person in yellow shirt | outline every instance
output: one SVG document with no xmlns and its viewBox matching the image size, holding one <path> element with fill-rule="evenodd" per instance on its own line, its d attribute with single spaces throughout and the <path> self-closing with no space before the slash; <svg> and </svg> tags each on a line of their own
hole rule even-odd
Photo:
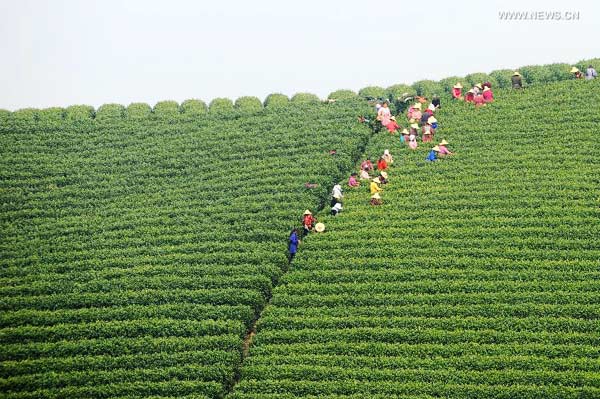
<svg viewBox="0 0 600 399">
<path fill-rule="evenodd" d="M 378 193 L 384 190 L 381 189 L 378 184 L 381 182 L 379 178 L 374 178 L 370 184 L 370 191 L 371 195 Z"/>
</svg>

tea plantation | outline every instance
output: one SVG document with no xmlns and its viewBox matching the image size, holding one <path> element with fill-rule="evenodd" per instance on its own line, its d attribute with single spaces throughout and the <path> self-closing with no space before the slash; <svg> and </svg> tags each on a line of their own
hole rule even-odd
<svg viewBox="0 0 600 399">
<path fill-rule="evenodd" d="M 495 89 L 496 102 L 480 109 L 442 97 L 437 139 L 447 139 L 456 155 L 426 164 L 426 143 L 413 152 L 388 132 L 373 134 L 356 116 L 373 112 L 371 104 L 350 92 L 340 90 L 337 103 L 322 103 L 310 94 L 268 97 L 264 107 L 257 98 L 215 99 L 208 109 L 201 101 L 163 102 L 152 108 L 144 104 L 68 107 L 0 113 L 0 398 L 514 398 L 599 398 L 600 394 L 600 159 L 595 152 L 600 132 L 600 81 L 560 81 L 544 69 L 533 67 L 522 72 L 530 86 L 523 91 Z M 305 239 L 288 269 L 285 240 L 305 209 L 322 209 L 334 181 L 345 180 L 363 156 L 377 157 L 387 147 L 395 157 L 380 207 L 369 206 L 367 188 L 345 189 L 344 209 L 336 219 L 327 215 L 327 207 L 316 215 L 328 228 Z M 406 90 L 427 94 L 449 88 L 446 82 L 421 81 L 411 87 L 366 88 L 360 96 L 394 95 Z M 492 77 L 496 88 L 507 86 L 502 71 Z"/>
</svg>

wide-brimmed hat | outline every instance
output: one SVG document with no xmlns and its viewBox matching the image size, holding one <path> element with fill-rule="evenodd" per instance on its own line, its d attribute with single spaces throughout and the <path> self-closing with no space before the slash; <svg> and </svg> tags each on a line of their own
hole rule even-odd
<svg viewBox="0 0 600 399">
<path fill-rule="evenodd" d="M 388 176 L 387 172 L 383 171 L 380 173 L 383 178 L 386 179 L 388 178 Z"/>
<path fill-rule="evenodd" d="M 417 129 L 419 127 L 417 123 L 413 123 L 409 126 L 412 128 Z"/>
<path fill-rule="evenodd" d="M 427 123 L 430 124 L 437 123 L 437 119 L 434 117 L 432 116 L 428 118 Z"/>
<path fill-rule="evenodd" d="M 391 116 L 390 119 L 391 120 L 396 121 L 396 120 L 395 116 Z"/>
<path fill-rule="evenodd" d="M 482 89 L 483 88 L 481 83 L 479 83 L 474 86 L 480 89 Z"/>
<path fill-rule="evenodd" d="M 381 199 L 381 195 L 380 197 L 379 193 L 376 193 L 372 195 L 371 198 L 374 199 Z"/>
<path fill-rule="evenodd" d="M 486 92 L 492 90 L 490 88 L 486 86 L 487 87 L 483 88 L 483 92 Z"/>
<path fill-rule="evenodd" d="M 452 87 L 455 88 L 462 89 L 463 87 L 461 83 L 459 82 L 458 82 Z"/>
<path fill-rule="evenodd" d="M 312 212 L 311 211 L 307 209 L 307 210 L 304 211 L 303 215 L 312 215 Z"/>
<path fill-rule="evenodd" d="M 437 145 L 433 147 L 432 150 L 438 152 L 440 151 L 440 149 L 438 145 Z"/>
<path fill-rule="evenodd" d="M 404 128 L 401 133 L 404 134 L 408 134 L 408 130 L 405 128 Z"/>
<path fill-rule="evenodd" d="M 373 179 L 373 182 L 377 183 L 381 183 L 380 179 L 377 177 Z"/>
<path fill-rule="evenodd" d="M 513 74 L 513 76 L 521 76 L 521 74 L 517 71 L 516 70 Z"/>
<path fill-rule="evenodd" d="M 449 144 L 445 139 L 443 140 L 438 144 L 441 145 L 445 145 Z"/>
<path fill-rule="evenodd" d="M 416 103 L 413 107 L 413 108 L 418 109 L 420 110 L 422 105 L 420 104 L 422 103 Z"/>
<path fill-rule="evenodd" d="M 390 153 L 389 149 L 385 149 L 383 155 L 390 155 Z"/>
<path fill-rule="evenodd" d="M 580 70 L 576 67 L 572 67 L 570 71 L 572 73 L 580 72 L 578 71 Z"/>
<path fill-rule="evenodd" d="M 315 226 L 315 231 L 319 232 L 323 232 L 325 230 L 325 226 L 324 223 L 317 223 Z"/>
</svg>

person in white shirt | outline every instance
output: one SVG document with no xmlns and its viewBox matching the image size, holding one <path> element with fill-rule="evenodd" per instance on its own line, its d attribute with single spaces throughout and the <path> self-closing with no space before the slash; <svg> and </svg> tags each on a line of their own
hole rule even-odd
<svg viewBox="0 0 600 399">
<path fill-rule="evenodd" d="M 343 198 L 343 194 L 341 185 L 339 183 L 335 185 L 334 186 L 332 192 L 332 197 L 331 206 L 333 207 L 337 203 L 341 203 Z"/>
<path fill-rule="evenodd" d="M 331 215 L 333 216 L 337 216 L 337 215 L 343 208 L 342 209 L 342 204 L 338 202 L 331 208 Z"/>
<path fill-rule="evenodd" d="M 589 65 L 587 69 L 586 68 L 586 72 L 585 76 L 586 80 L 591 80 L 597 77 L 597 73 L 595 69 L 594 69 L 592 65 Z"/>
</svg>

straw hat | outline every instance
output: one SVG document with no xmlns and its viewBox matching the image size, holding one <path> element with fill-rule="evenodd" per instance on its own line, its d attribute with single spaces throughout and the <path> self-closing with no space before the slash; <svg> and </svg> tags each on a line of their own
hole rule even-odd
<svg viewBox="0 0 600 399">
<path fill-rule="evenodd" d="M 491 91 L 490 90 L 490 88 L 486 86 L 483 90 L 483 92 Z"/>
<path fill-rule="evenodd" d="M 312 212 L 309 210 L 305 210 L 303 214 L 304 215 L 312 215 Z"/>
<path fill-rule="evenodd" d="M 422 103 L 417 103 L 412 107 L 419 110 L 420 110 L 422 105 L 420 104 Z"/>
<path fill-rule="evenodd" d="M 437 122 L 437 119 L 434 117 L 432 116 L 428 118 L 427 122 L 428 124 L 432 124 Z"/>
<path fill-rule="evenodd" d="M 461 83 L 459 82 L 458 82 L 452 87 L 458 89 L 462 89 L 463 87 Z"/>
<path fill-rule="evenodd" d="M 315 226 L 315 231 L 319 232 L 323 232 L 325 230 L 325 226 L 324 223 L 317 223 Z"/>
<path fill-rule="evenodd" d="M 381 195 L 380 197 L 379 193 L 376 193 L 372 195 L 371 198 L 374 199 L 381 199 Z"/>
<path fill-rule="evenodd" d="M 386 179 L 388 178 L 388 176 L 387 172 L 383 171 L 380 173 L 383 178 Z"/>
<path fill-rule="evenodd" d="M 580 72 L 579 71 L 579 69 L 575 67 L 572 67 L 570 71 L 572 73 Z"/>
<path fill-rule="evenodd" d="M 517 71 L 516 70 L 513 74 L 513 76 L 521 76 L 521 74 Z"/>
<path fill-rule="evenodd" d="M 438 145 L 437 145 L 433 147 L 432 150 L 438 152 L 440 151 L 440 149 Z"/>
<path fill-rule="evenodd" d="M 390 155 L 390 153 L 389 149 L 385 149 L 383 155 Z"/>
<path fill-rule="evenodd" d="M 377 183 L 381 183 L 380 179 L 377 177 L 373 179 L 373 182 Z"/>
<path fill-rule="evenodd" d="M 414 118 L 410 118 L 409 121 L 409 123 L 413 124 L 411 123 L 416 123 L 416 119 Z"/>
<path fill-rule="evenodd" d="M 405 128 L 404 128 L 401 133 L 406 135 L 409 134 L 407 129 Z"/>
<path fill-rule="evenodd" d="M 445 139 L 443 140 L 438 144 L 441 145 L 445 145 L 449 144 Z"/>
<path fill-rule="evenodd" d="M 391 120 L 396 121 L 396 120 L 395 116 L 391 116 L 390 119 Z"/>
<path fill-rule="evenodd" d="M 483 88 L 481 83 L 479 83 L 474 86 L 480 89 L 482 89 Z"/>
<path fill-rule="evenodd" d="M 412 128 L 417 129 L 419 127 L 417 123 L 413 123 L 409 126 Z"/>
</svg>

